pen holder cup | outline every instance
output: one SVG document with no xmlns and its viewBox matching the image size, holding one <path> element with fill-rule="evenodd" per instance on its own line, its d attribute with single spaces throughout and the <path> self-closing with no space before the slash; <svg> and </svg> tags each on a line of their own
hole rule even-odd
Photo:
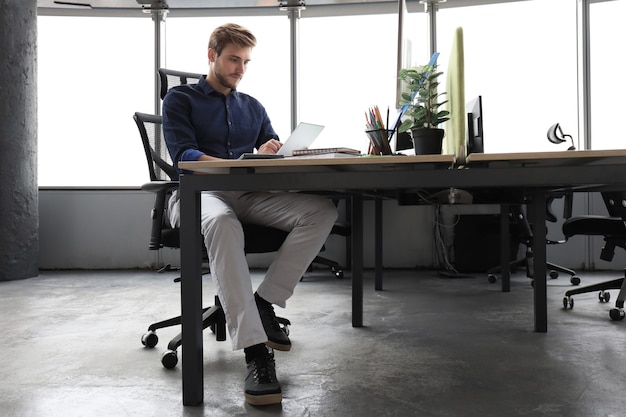
<svg viewBox="0 0 626 417">
<path fill-rule="evenodd" d="M 366 134 L 370 142 L 369 154 L 378 155 L 391 155 L 392 153 L 390 146 L 390 139 L 393 134 L 394 130 L 380 129 L 373 130 L 369 130 L 365 131 Z"/>
</svg>

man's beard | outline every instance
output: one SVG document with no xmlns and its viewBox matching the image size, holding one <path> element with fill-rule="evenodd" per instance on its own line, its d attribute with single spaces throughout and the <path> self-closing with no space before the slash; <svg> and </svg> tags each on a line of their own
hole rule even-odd
<svg viewBox="0 0 626 417">
<path fill-rule="evenodd" d="M 237 86 L 237 84 L 229 82 L 227 78 L 222 75 L 219 71 L 215 71 L 215 74 L 216 78 L 221 85 L 230 89 L 235 90 Z"/>
</svg>

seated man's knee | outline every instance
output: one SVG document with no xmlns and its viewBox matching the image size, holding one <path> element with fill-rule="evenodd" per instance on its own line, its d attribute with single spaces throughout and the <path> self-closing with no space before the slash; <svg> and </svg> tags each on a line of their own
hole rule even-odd
<svg viewBox="0 0 626 417">
<path fill-rule="evenodd" d="M 322 198 L 317 206 L 317 215 L 326 223 L 331 224 L 331 225 L 335 223 L 338 217 L 338 213 L 337 208 L 334 203 L 330 199 Z"/>
<path fill-rule="evenodd" d="M 206 237 L 218 237 L 225 234 L 234 235 L 240 234 L 243 235 L 242 225 L 234 213 L 227 212 L 220 213 L 204 217 L 201 222 L 202 234 Z"/>
</svg>

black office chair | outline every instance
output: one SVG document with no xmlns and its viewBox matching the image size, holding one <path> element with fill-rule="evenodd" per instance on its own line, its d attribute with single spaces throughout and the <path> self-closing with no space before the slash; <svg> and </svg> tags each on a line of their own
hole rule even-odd
<svg viewBox="0 0 626 417">
<path fill-rule="evenodd" d="M 203 74 L 167 69 L 161 67 L 158 71 L 160 83 L 159 84 L 159 93 L 162 100 L 172 87 L 181 85 L 197 83 Z M 336 261 L 318 255 L 312 262 L 308 270 L 313 271 L 315 263 L 328 267 L 333 275 L 337 278 L 343 278 L 344 275 L 342 266 Z M 349 224 L 341 222 L 336 222 L 329 235 L 336 235 L 346 237 L 350 236 L 351 230 Z M 349 197 L 339 194 L 331 195 L 325 195 L 333 200 L 336 206 L 340 199 L 345 199 Z M 345 244 L 349 245 L 349 239 L 347 239 Z M 346 251 L 349 252 L 349 247 Z"/>
<path fill-rule="evenodd" d="M 533 279 L 534 277 L 534 262 L 532 222 L 527 218 L 523 205 L 511 205 L 509 213 L 512 223 L 516 225 L 515 229 L 518 231 L 518 236 L 519 242 L 525 246 L 525 252 L 524 256 L 514 261 L 510 262 L 510 269 L 513 273 L 518 267 L 525 267 L 527 277 Z M 559 195 L 553 195 L 548 198 L 546 204 L 546 219 L 551 222 L 556 222 L 557 218 L 552 209 L 552 203 L 557 198 L 564 198 L 564 217 L 567 218 L 571 217 L 571 209 L 572 193 L 563 193 Z M 555 279 L 562 273 L 570 275 L 570 281 L 572 285 L 580 285 L 580 279 L 574 270 L 546 261 L 546 266 L 549 271 L 550 278 Z M 501 266 L 499 265 L 488 270 L 488 281 L 493 284 L 496 280 L 496 274 L 501 270 Z M 555 240 L 547 239 L 546 244 L 550 245 L 563 244 L 567 240 Z"/>
<path fill-rule="evenodd" d="M 146 156 L 151 182 L 144 185 L 141 189 L 155 193 L 155 202 L 152 211 L 152 224 L 149 245 L 149 249 L 156 250 L 166 247 L 173 248 L 180 248 L 179 229 L 170 225 L 166 213 L 167 202 L 172 191 L 178 187 L 178 182 L 170 180 L 175 172 L 162 138 L 161 123 L 161 117 L 142 113 L 135 113 L 134 118 L 140 133 Z M 248 253 L 266 253 L 278 251 L 287 236 L 288 232 L 266 226 L 243 223 L 245 243 L 244 250 Z M 225 318 L 216 295 L 214 306 L 203 309 L 203 328 L 209 328 L 215 333 L 217 341 L 224 341 L 226 337 Z M 155 330 L 180 324 L 182 318 L 178 316 L 151 324 L 141 339 L 145 347 L 154 348 L 158 342 L 158 337 Z M 182 343 L 182 335 L 179 334 L 168 343 L 168 349 L 161 355 L 161 362 L 165 368 L 174 368 L 178 362 L 177 349 Z M 282 318 L 278 318 L 283 330 L 288 333 L 289 320 Z M 204 258 L 206 259 L 206 250 L 203 245 Z M 162 270 L 172 269 L 167 266 Z"/>
<path fill-rule="evenodd" d="M 563 233 L 568 238 L 577 235 L 584 235 L 603 236 L 605 243 L 599 258 L 606 261 L 612 261 L 616 246 L 626 250 L 626 191 L 618 192 L 602 192 L 602 197 L 608 212 L 609 216 L 587 215 L 578 216 L 568 219 L 563 225 Z M 574 304 L 573 295 L 598 291 L 599 301 L 604 303 L 610 301 L 610 294 L 607 290 L 620 289 L 614 308 L 610 309 L 609 315 L 612 320 L 623 320 L 625 316 L 624 308 L 624 301 L 626 297 L 625 277 L 616 279 L 567 291 L 563 300 L 564 309 L 573 308 Z"/>
</svg>

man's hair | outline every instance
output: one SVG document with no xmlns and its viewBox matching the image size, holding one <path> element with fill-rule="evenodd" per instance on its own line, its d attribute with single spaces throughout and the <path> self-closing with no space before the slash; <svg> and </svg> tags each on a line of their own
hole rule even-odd
<svg viewBox="0 0 626 417">
<path fill-rule="evenodd" d="M 232 23 L 227 23 L 215 29 L 210 37 L 208 47 L 216 51 L 218 57 L 227 44 L 231 43 L 241 47 L 252 47 L 256 46 L 256 38 L 249 30 L 242 26 Z"/>
</svg>

